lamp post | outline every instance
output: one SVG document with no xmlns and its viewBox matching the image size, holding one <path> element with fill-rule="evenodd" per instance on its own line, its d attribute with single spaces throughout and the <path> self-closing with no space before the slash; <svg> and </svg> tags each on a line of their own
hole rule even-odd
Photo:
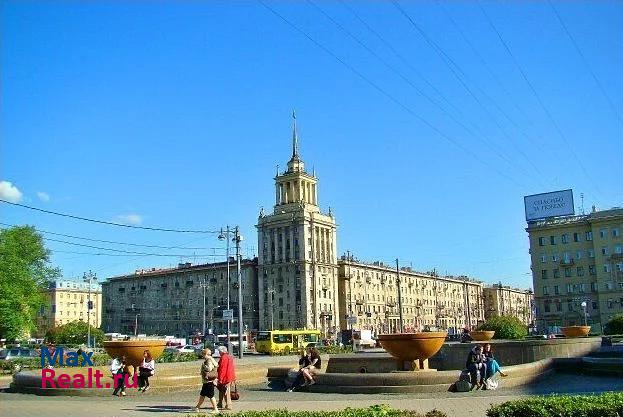
<svg viewBox="0 0 623 417">
<path fill-rule="evenodd" d="M 96 275 L 90 269 L 89 272 L 83 274 L 83 281 L 88 283 L 88 287 L 87 310 L 87 321 L 88 325 L 87 338 L 87 347 L 90 348 L 91 346 L 90 342 L 91 336 L 90 327 L 90 318 L 92 306 L 91 299 L 90 300 L 91 293 L 91 289 L 92 281 L 97 279 Z"/>
<path fill-rule="evenodd" d="M 221 232 L 218 237 L 219 240 L 227 240 L 227 282 L 228 286 L 227 291 L 227 308 L 230 309 L 230 288 L 229 257 L 229 239 L 231 234 L 236 245 L 236 258 L 238 294 L 238 337 L 239 349 L 238 347 L 239 358 L 243 358 L 243 334 L 242 299 L 241 264 L 240 243 L 243 239 L 239 232 L 239 228 L 237 225 L 232 231 L 227 225 L 225 232 L 221 229 Z M 231 349 L 231 345 L 230 341 L 231 335 L 231 329 L 230 322 L 228 319 L 227 324 L 227 337 L 228 349 Z"/>
<path fill-rule="evenodd" d="M 583 308 L 584 318 L 584 325 L 587 326 L 587 303 L 586 301 L 582 301 L 581 306 Z"/>
<path fill-rule="evenodd" d="M 200 285 L 202 287 L 203 291 L 203 319 L 202 330 L 203 346 L 205 349 L 206 337 L 206 300 L 207 278 L 207 274 L 204 274 L 202 282 Z"/>
<path fill-rule="evenodd" d="M 397 281 L 396 279 L 398 290 L 398 300 L 400 328 L 400 332 L 404 334 L 404 329 L 403 314 L 402 307 L 401 286 L 400 272 L 399 265 L 399 261 L 400 260 L 396 259 L 396 263 Z"/>
</svg>

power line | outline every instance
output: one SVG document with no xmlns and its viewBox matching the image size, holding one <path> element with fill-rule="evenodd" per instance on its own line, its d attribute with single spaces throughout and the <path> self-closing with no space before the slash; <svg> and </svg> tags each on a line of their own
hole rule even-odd
<svg viewBox="0 0 623 417">
<path fill-rule="evenodd" d="M 191 233 L 214 234 L 221 232 L 217 230 L 208 231 L 210 230 L 188 230 L 172 229 L 151 227 L 130 225 L 119 223 L 100 220 L 56 212 L 21 204 L 12 202 L 6 200 L 0 199 L 0 202 L 32 210 L 64 217 L 90 222 L 109 225 L 134 229 L 182 233 Z"/>
<path fill-rule="evenodd" d="M 77 236 L 53 232 L 35 228 L 35 230 L 41 233 L 59 236 L 88 241 L 132 246 L 165 249 L 195 250 L 211 250 L 215 249 L 220 250 L 224 250 L 223 248 L 215 247 L 191 247 L 169 246 L 164 246 L 132 243 L 113 241 L 96 239 Z M 15 227 L 16 225 L 4 223 L 0 222 L 0 225 Z"/>
<path fill-rule="evenodd" d="M 553 11 L 564 30 L 583 62 L 601 92 L 606 99 L 612 111 L 615 115 L 621 124 L 623 125 L 623 118 L 617 109 L 611 98 L 596 75 L 582 51 L 565 23 L 555 7 L 551 1 L 552 0 L 548 0 L 548 2 Z"/>
<path fill-rule="evenodd" d="M 149 253 L 123 250 L 96 246 L 83 244 L 72 242 L 56 239 L 51 238 L 43 237 L 44 240 L 48 241 L 61 243 L 76 246 L 109 251 L 137 255 L 153 256 L 174 257 L 193 257 L 191 256 L 204 257 L 208 255 L 202 254 L 194 254 L 190 255 L 184 254 L 165 254 Z"/>
<path fill-rule="evenodd" d="M 519 71 L 522 77 L 537 100 L 537 101 L 541 107 L 570 152 L 576 161 L 586 177 L 591 183 L 597 192 L 601 193 L 598 186 L 596 184 L 592 179 L 581 160 L 577 155 L 563 131 L 553 117 L 548 107 L 547 107 L 523 69 L 518 60 L 515 56 L 507 43 L 501 35 L 479 0 L 477 0 L 477 4 L 493 30 L 511 58 L 514 64 Z"/>
<path fill-rule="evenodd" d="M 313 37 L 290 21 L 267 4 L 262 0 L 258 1 L 268 10 L 292 28 L 349 70 L 388 99 L 435 132 L 444 139 L 452 144 L 485 166 L 491 169 L 491 164 L 483 160 L 470 149 L 462 145 L 454 139 L 446 134 L 427 120 L 425 119 L 385 90 L 338 56 L 322 44 L 314 39 Z M 498 169 L 494 167 L 494 171 L 499 175 L 507 179 L 516 185 L 521 186 L 516 180 Z"/>
<path fill-rule="evenodd" d="M 466 83 L 467 75 L 455 61 L 435 42 L 429 37 L 426 33 L 400 5 L 397 0 L 391 0 L 395 7 L 410 23 L 422 37 L 426 42 L 440 57 L 444 63 L 462 86 L 480 107 L 494 123 L 501 132 L 508 140 L 522 157 L 526 160 L 538 174 L 539 183 L 543 175 L 538 167 L 515 142 L 505 129 L 502 126 L 497 119 L 483 103 Z M 477 90 L 486 98 L 493 103 L 500 113 L 504 114 L 509 120 L 510 118 L 496 102 L 480 88 L 475 84 Z M 461 75 L 456 72 L 459 71 Z"/>
<path fill-rule="evenodd" d="M 513 167 L 513 161 L 501 152 L 483 135 L 478 135 L 467 126 L 451 114 L 440 104 L 424 92 L 408 78 L 368 46 L 361 40 L 333 18 L 323 9 L 312 0 L 305 0 L 322 14 L 343 32 L 352 39 L 384 65 L 388 69 L 398 75 L 404 81 L 408 84 L 417 92 L 440 110 L 449 118 L 458 125 L 467 131 L 471 135 L 482 143 L 491 150 L 499 157 Z"/>
</svg>

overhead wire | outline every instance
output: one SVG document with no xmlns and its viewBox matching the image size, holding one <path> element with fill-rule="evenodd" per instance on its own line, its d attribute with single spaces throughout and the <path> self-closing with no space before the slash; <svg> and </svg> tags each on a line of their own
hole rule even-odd
<svg viewBox="0 0 623 417">
<path fill-rule="evenodd" d="M 606 90 L 589 63 L 586 57 L 580 48 L 574 37 L 571 33 L 568 27 L 555 7 L 552 2 L 548 0 L 550 6 L 562 27 L 581 59 L 594 81 L 603 95 L 606 99 L 612 111 L 620 123 L 623 125 L 623 118 Z"/>
<path fill-rule="evenodd" d="M 264 0 L 258 0 L 264 7 L 292 28 L 345 67 L 354 74 L 381 94 L 432 130 L 445 140 L 458 148 L 474 159 L 491 170 L 491 164 L 482 159 L 470 149 L 464 146 L 453 138 L 442 131 L 408 106 L 397 99 L 395 97 L 337 55 L 302 29 L 293 23 L 267 4 Z M 505 178 L 517 186 L 521 187 L 517 180 L 496 168 L 492 168 L 498 175 Z"/>
<path fill-rule="evenodd" d="M 590 175 L 579 157 L 573 148 L 570 142 L 553 116 L 527 75 L 523 68 L 505 40 L 482 5 L 479 0 L 476 1 L 481 11 L 487 20 L 490 26 L 496 34 L 499 40 L 507 53 L 511 58 L 515 66 L 518 70 L 542 109 L 571 154 L 586 177 L 598 193 L 602 194 L 599 188 Z"/>
<path fill-rule="evenodd" d="M 519 147 L 497 119 L 472 90 L 466 82 L 467 77 L 465 72 L 461 68 L 439 45 L 427 35 L 427 34 L 413 19 L 399 3 L 397 0 L 392 0 L 393 6 L 403 15 L 426 42 L 439 56 L 457 80 L 470 96 L 487 115 L 493 122 L 503 135 L 513 146 L 516 150 L 531 166 L 539 175 L 538 178 L 540 182 L 543 175 L 541 171 L 531 158 Z M 480 88 L 476 84 L 475 88 L 486 98 L 493 103 L 501 113 L 505 113 L 503 109 L 487 94 Z"/>
<path fill-rule="evenodd" d="M 47 210 L 30 206 L 1 199 L 0 202 L 36 211 L 68 218 L 89 222 L 127 228 L 144 230 L 168 232 L 183 233 L 215 234 L 220 233 L 220 230 L 192 230 L 161 228 L 155 227 L 139 226 L 94 219 Z"/>
<path fill-rule="evenodd" d="M 515 162 L 509 157 L 505 155 L 484 135 L 478 135 L 470 128 L 451 114 L 439 103 L 423 91 L 401 72 L 389 63 L 382 57 L 368 46 L 360 39 L 338 22 L 323 9 L 312 0 L 305 0 L 348 36 L 352 39 L 384 65 L 384 66 L 397 75 L 410 86 L 419 94 L 426 99 L 441 111 L 445 115 L 475 138 L 481 142 L 503 160 L 513 167 Z M 531 173 L 522 168 L 523 171 L 529 174 Z M 537 177 L 539 181 L 541 177 Z"/>
</svg>

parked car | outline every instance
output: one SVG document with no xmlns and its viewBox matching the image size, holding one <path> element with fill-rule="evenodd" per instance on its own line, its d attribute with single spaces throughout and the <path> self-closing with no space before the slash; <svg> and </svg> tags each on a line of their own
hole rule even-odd
<svg viewBox="0 0 623 417">
<path fill-rule="evenodd" d="M 19 358 L 35 358 L 41 356 L 34 349 L 18 348 L 12 348 L 8 349 L 3 349 L 0 353 L 0 360 L 13 360 Z"/>
<path fill-rule="evenodd" d="M 195 353 L 196 351 L 196 350 L 195 346 L 191 345 L 184 345 L 186 346 L 181 346 L 178 350 L 179 353 Z"/>
</svg>

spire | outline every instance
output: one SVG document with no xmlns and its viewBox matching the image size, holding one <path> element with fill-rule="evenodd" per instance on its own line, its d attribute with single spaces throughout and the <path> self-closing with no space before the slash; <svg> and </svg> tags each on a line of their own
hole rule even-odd
<svg viewBox="0 0 623 417">
<path fill-rule="evenodd" d="M 298 149 L 298 141 L 296 123 L 296 114 L 294 109 L 292 113 L 293 123 L 293 131 L 292 142 L 293 140 L 292 147 L 293 147 L 292 152 L 292 157 L 293 159 L 297 159 L 299 158 Z"/>
</svg>

